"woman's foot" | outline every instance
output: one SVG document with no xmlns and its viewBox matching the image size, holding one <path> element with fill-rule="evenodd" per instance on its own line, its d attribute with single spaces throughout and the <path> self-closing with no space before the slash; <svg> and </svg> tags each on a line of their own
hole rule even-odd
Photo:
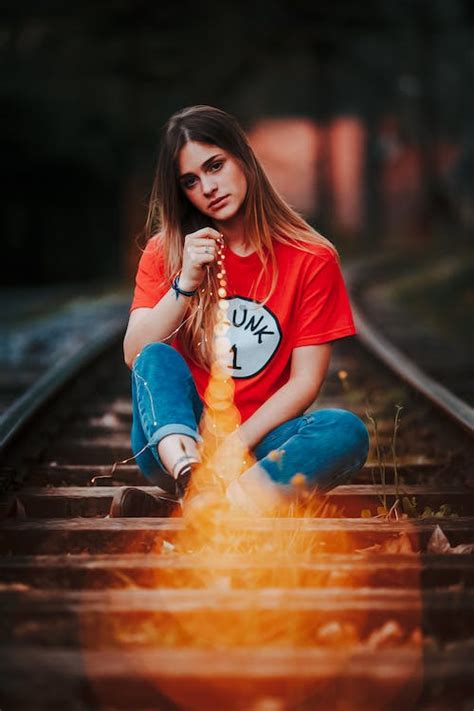
<svg viewBox="0 0 474 711">
<path fill-rule="evenodd" d="M 123 517 L 168 517 L 179 502 L 179 499 L 166 494 L 154 494 L 146 492 L 137 487 L 121 487 L 116 493 L 113 498 L 109 514 L 110 518 Z"/>
<path fill-rule="evenodd" d="M 183 497 L 192 475 L 193 467 L 197 466 L 200 462 L 195 456 L 185 454 L 175 462 L 172 475 L 176 482 L 176 496 L 180 499 Z"/>
<path fill-rule="evenodd" d="M 285 487 L 273 481 L 266 471 L 256 463 L 254 465 L 231 483 L 226 489 L 226 498 L 234 511 L 250 515 L 263 516 L 270 516 L 275 514 L 283 507 L 289 503 L 289 494 Z"/>
<path fill-rule="evenodd" d="M 175 465 L 172 478 L 175 484 L 175 490 L 171 493 L 148 493 L 137 487 L 124 487 L 117 491 L 112 501 L 109 517 L 167 517 L 181 501 L 192 476 L 193 465 L 199 464 L 196 459 L 189 457 L 182 457 Z"/>
</svg>

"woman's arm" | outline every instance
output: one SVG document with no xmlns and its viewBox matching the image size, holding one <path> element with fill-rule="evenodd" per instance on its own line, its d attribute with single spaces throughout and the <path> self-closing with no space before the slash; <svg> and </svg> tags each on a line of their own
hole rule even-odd
<svg viewBox="0 0 474 711">
<path fill-rule="evenodd" d="M 133 310 L 130 317 L 123 345 L 125 362 L 131 369 L 135 357 L 145 345 L 156 341 L 167 342 L 173 339 L 173 334 L 180 325 L 190 304 L 189 297 L 178 294 L 170 288 L 153 307 L 140 307 Z M 203 228 L 185 236 L 184 242 L 182 267 L 179 278 L 179 287 L 185 291 L 193 291 L 201 285 L 206 273 L 206 267 L 216 260 L 218 253 L 218 243 L 222 243 L 222 234 L 212 228 Z M 137 280 L 141 277 L 139 269 Z"/>
<path fill-rule="evenodd" d="M 124 359 L 128 367 L 132 367 L 134 359 L 144 346 L 150 343 L 158 341 L 167 342 L 173 338 L 169 336 L 179 327 L 189 306 L 189 297 L 179 295 L 179 299 L 171 288 L 153 308 L 136 308 L 131 312 L 123 343 Z"/>
<path fill-rule="evenodd" d="M 317 345 L 297 347 L 293 350 L 290 375 L 289 381 L 275 393 L 249 418 L 241 425 L 238 431 L 239 437 L 249 449 L 253 449 L 263 438 L 270 431 L 284 422 L 300 415 L 314 402 L 324 381 L 329 365 L 332 348 L 332 342 Z"/>
</svg>

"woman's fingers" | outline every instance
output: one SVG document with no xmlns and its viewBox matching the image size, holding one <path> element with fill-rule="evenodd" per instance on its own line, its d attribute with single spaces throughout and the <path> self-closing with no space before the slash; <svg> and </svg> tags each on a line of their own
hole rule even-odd
<svg viewBox="0 0 474 711">
<path fill-rule="evenodd" d="M 211 244 L 215 245 L 223 242 L 223 237 L 221 233 L 212 228 L 203 228 L 193 233 L 191 233 L 185 236 L 185 247 L 193 245 L 196 246 L 206 246 Z"/>
<path fill-rule="evenodd" d="M 207 263 L 211 262 L 216 258 L 222 243 L 221 234 L 214 230 L 212 230 L 212 237 L 195 236 L 204 230 L 199 230 L 198 232 L 186 237 L 185 246 L 185 251 L 194 263 Z M 218 236 L 214 237 L 214 232 Z"/>
<path fill-rule="evenodd" d="M 206 263 L 214 261 L 216 255 L 211 252 L 203 252 L 191 251 L 189 254 L 190 259 L 195 263 Z"/>
<path fill-rule="evenodd" d="M 217 252 L 219 248 L 212 240 L 208 240 L 206 241 L 202 241 L 199 243 L 190 243 L 187 249 L 192 250 L 203 253 L 204 252 Z"/>
<path fill-rule="evenodd" d="M 216 248 L 219 248 L 219 243 L 212 239 L 195 238 L 195 239 L 189 241 L 189 245 L 204 247 L 205 246 L 212 246 Z"/>
<path fill-rule="evenodd" d="M 202 245 L 222 243 L 222 235 L 218 231 L 211 228 L 204 228 L 193 233 L 186 235 L 185 238 L 184 245 L 185 247 L 193 245 Z"/>
<path fill-rule="evenodd" d="M 219 255 L 223 242 L 222 235 L 216 230 L 212 228 L 204 228 L 195 232 L 185 236 L 182 272 L 182 278 L 187 282 L 193 285 L 200 284 L 202 280 L 205 266 L 214 262 Z"/>
<path fill-rule="evenodd" d="M 212 239 L 204 239 L 196 239 L 190 240 L 185 243 L 185 249 L 191 249 L 200 251 L 204 251 L 204 249 L 212 250 L 216 252 L 221 248 L 222 243 L 219 243 Z"/>
<path fill-rule="evenodd" d="M 190 262 L 194 265 L 202 265 L 211 263 L 215 260 L 218 255 L 217 250 L 211 246 L 199 246 L 197 247 L 191 246 L 187 248 L 187 257 Z"/>
<path fill-rule="evenodd" d="M 207 245 L 191 245 L 186 248 L 188 255 L 192 257 L 195 256 L 202 256 L 207 255 L 205 256 L 215 257 L 219 251 L 211 244 Z"/>
<path fill-rule="evenodd" d="M 203 238 L 209 238 L 217 240 L 222 238 L 222 234 L 213 228 L 206 227 L 201 229 L 200 229 L 193 233 L 188 234 L 185 239 L 194 238 L 198 239 Z"/>
</svg>

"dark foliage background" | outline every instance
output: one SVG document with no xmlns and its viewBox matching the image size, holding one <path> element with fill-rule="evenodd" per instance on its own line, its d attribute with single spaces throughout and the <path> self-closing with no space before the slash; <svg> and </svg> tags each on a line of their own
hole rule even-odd
<svg viewBox="0 0 474 711">
<path fill-rule="evenodd" d="M 0 25 L 1 80 L 0 85 L 0 130 L 4 174 L 0 220 L 2 239 L 2 277 L 5 284 L 43 284 L 73 280 L 121 279 L 130 274 L 130 246 L 141 225 L 156 158 L 161 127 L 173 110 L 196 103 L 211 103 L 231 112 L 249 129 L 260 117 L 306 116 L 323 125 L 342 115 L 358 116 L 368 133 L 364 178 L 364 223 L 354 236 L 332 231 L 328 236 L 365 252 L 400 237 L 381 207 L 380 168 L 389 147 L 380 132 L 381 116 L 395 116 L 399 144 L 413 146 L 421 160 L 422 182 L 410 228 L 410 239 L 424 246 L 434 240 L 468 241 L 474 222 L 474 110 L 474 4 L 468 0 L 368 0 L 361 4 L 340 0 L 318 2 L 271 0 L 235 3 L 210 0 L 159 3 L 140 0 L 69 3 L 19 0 L 3 3 Z M 443 171 L 435 166 L 436 147 L 441 141 L 456 148 L 455 157 Z M 323 200 L 310 218 L 323 231 L 331 228 L 330 205 Z"/>
</svg>

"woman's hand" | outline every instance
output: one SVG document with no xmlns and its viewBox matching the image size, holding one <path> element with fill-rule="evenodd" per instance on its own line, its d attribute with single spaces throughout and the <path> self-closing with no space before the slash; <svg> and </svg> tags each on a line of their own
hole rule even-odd
<svg viewBox="0 0 474 711">
<path fill-rule="evenodd" d="M 263 516 L 274 516 L 287 510 L 291 499 L 291 493 L 288 488 L 283 486 L 272 480 L 266 471 L 256 463 L 227 486 L 225 497 L 232 510 L 240 514 Z"/>
<path fill-rule="evenodd" d="M 206 227 L 185 236 L 183 255 L 183 262 L 181 272 L 179 279 L 179 285 L 183 290 L 192 291 L 199 287 L 203 280 L 205 275 L 205 267 L 209 264 L 213 263 L 217 258 L 219 249 L 223 244 L 222 235 L 216 230 L 210 227 Z"/>
<path fill-rule="evenodd" d="M 247 446 L 241 438 L 238 429 L 225 437 L 211 457 L 209 463 L 210 468 L 217 472 L 227 485 L 239 476 L 244 468 L 248 468 L 255 462 L 255 458 L 249 451 Z"/>
</svg>

